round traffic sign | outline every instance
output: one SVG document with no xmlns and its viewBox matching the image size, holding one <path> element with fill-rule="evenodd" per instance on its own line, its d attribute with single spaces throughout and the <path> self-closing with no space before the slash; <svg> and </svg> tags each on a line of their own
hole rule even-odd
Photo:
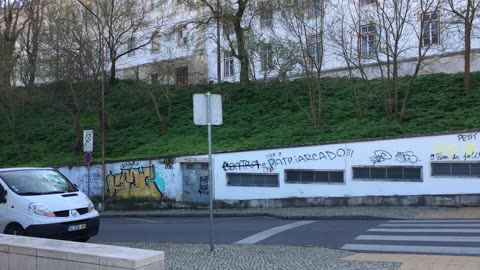
<svg viewBox="0 0 480 270">
<path fill-rule="evenodd" d="M 84 159 L 86 164 L 89 165 L 91 164 L 92 160 L 92 156 L 91 152 L 85 152 L 85 154 Z"/>
</svg>

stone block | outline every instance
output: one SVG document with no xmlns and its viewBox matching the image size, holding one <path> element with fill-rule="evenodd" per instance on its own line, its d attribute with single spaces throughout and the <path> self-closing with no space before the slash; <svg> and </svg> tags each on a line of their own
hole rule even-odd
<svg viewBox="0 0 480 270">
<path fill-rule="evenodd" d="M 70 261 L 66 261 L 66 269 L 69 270 L 100 270 L 100 266 L 97 264 L 93 264 L 78 262 Z"/>
<path fill-rule="evenodd" d="M 36 270 L 36 257 L 32 256 L 17 254 L 10 253 L 9 255 L 8 262 L 9 270 Z"/>
<path fill-rule="evenodd" d="M 67 268 L 67 263 L 65 260 L 61 260 L 52 258 L 49 258 L 37 257 L 37 270 L 66 270 Z"/>
<path fill-rule="evenodd" d="M 157 262 L 143 267 L 136 269 L 139 270 L 165 270 L 165 268 L 164 261 L 160 261 L 162 262 Z"/>
<path fill-rule="evenodd" d="M 136 269 L 156 262 L 164 260 L 164 252 L 148 250 L 137 249 L 129 248 L 127 249 L 124 248 L 120 249 L 112 250 L 112 253 L 108 254 L 104 256 L 100 257 L 100 265 L 105 266 L 110 266 L 131 269 Z"/>
<path fill-rule="evenodd" d="M 0 270 L 8 270 L 9 264 L 9 257 L 8 253 L 4 252 L 0 252 Z"/>
</svg>

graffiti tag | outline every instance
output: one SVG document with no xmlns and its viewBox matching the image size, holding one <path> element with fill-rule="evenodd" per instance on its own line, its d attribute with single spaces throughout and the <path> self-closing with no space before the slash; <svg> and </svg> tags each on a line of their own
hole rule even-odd
<svg viewBox="0 0 480 270">
<path fill-rule="evenodd" d="M 209 179 L 208 175 L 206 176 L 200 176 L 199 188 L 198 193 L 202 195 L 209 195 Z"/>
<path fill-rule="evenodd" d="M 416 164 L 419 160 L 417 156 L 411 151 L 408 151 L 404 152 L 398 152 L 396 156 L 396 160 L 399 162 L 404 163 Z"/>
<path fill-rule="evenodd" d="M 291 156 L 275 158 L 271 158 L 267 160 L 269 167 L 279 166 L 283 166 L 298 163 L 305 163 L 313 161 L 330 160 L 334 160 L 340 157 L 353 157 L 353 150 L 349 149 L 340 148 L 335 151 L 327 151 L 309 154 L 304 154 L 296 156 Z"/>
<path fill-rule="evenodd" d="M 470 134 L 461 134 L 456 137 L 458 137 L 458 141 L 463 141 L 463 142 L 467 141 L 476 140 L 477 138 L 477 134 L 479 133 L 474 133 Z"/>
<path fill-rule="evenodd" d="M 138 167 L 139 165 L 139 163 L 135 161 L 131 161 L 129 162 L 121 163 L 120 168 L 122 169 L 126 169 L 134 167 Z"/>
<path fill-rule="evenodd" d="M 395 156 L 395 159 L 397 162 L 414 164 L 418 162 L 419 160 L 418 158 L 413 151 L 406 151 L 402 152 L 398 152 Z M 377 150 L 374 152 L 374 156 L 370 157 L 370 160 L 374 165 L 388 160 L 391 160 L 393 157 L 391 153 L 387 151 L 383 150 Z"/>
<path fill-rule="evenodd" d="M 261 163 L 257 160 L 252 161 L 244 160 L 240 160 L 240 161 L 232 163 L 224 162 L 222 166 L 223 170 L 226 171 L 231 171 L 242 170 L 251 168 L 252 169 L 259 169 L 261 165 L 262 166 L 266 166 L 265 165 L 264 163 Z"/>
<path fill-rule="evenodd" d="M 370 157 L 370 161 L 374 164 L 384 162 L 384 161 L 392 159 L 392 155 L 388 152 L 384 150 L 377 150 L 374 152 L 374 156 Z"/>
</svg>

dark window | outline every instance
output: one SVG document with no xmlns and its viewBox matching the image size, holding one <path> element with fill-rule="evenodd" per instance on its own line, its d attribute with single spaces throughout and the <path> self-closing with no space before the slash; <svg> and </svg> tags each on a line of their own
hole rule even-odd
<svg viewBox="0 0 480 270">
<path fill-rule="evenodd" d="M 159 78 L 158 73 L 155 73 L 150 75 L 151 77 L 151 83 L 154 84 L 158 84 Z"/>
<path fill-rule="evenodd" d="M 373 4 L 375 3 L 375 0 L 359 0 L 360 7 L 361 6 L 363 6 Z"/>
<path fill-rule="evenodd" d="M 353 167 L 353 180 L 367 180 L 396 181 L 406 182 L 413 181 L 422 181 L 421 167 L 415 167 L 393 166 L 388 167 Z"/>
<path fill-rule="evenodd" d="M 231 52 L 224 52 L 224 77 L 230 77 L 234 76 L 234 58 Z"/>
<path fill-rule="evenodd" d="M 372 54 L 375 52 L 376 34 L 377 36 L 375 24 L 367 24 L 369 25 L 364 25 L 360 26 L 360 51 L 361 55 L 365 55 Z"/>
<path fill-rule="evenodd" d="M 278 174 L 266 174 L 244 173 L 227 173 L 227 182 L 228 186 L 241 186 L 264 187 L 278 187 L 279 183 Z"/>
<path fill-rule="evenodd" d="M 285 182 L 290 183 L 328 183 L 326 184 L 333 183 L 344 183 L 344 171 L 328 171 L 306 170 L 285 170 Z"/>
<path fill-rule="evenodd" d="M 262 71 L 267 71 L 273 69 L 273 56 L 272 45 L 270 44 L 264 44 L 261 48 L 261 65 Z"/>
<path fill-rule="evenodd" d="M 308 18 L 315 18 L 319 17 L 322 13 L 322 4 L 324 0 L 309 0 L 308 4 L 308 8 L 307 13 Z"/>
<path fill-rule="evenodd" d="M 263 28 L 272 27 L 273 23 L 273 10 L 269 8 L 264 8 L 261 10 L 260 17 L 260 24 L 261 28 Z"/>
<path fill-rule="evenodd" d="M 179 67 L 181 68 L 176 68 L 176 85 L 187 85 L 188 83 L 188 67 Z"/>
<path fill-rule="evenodd" d="M 432 173 L 431 171 L 432 176 L 448 176 L 471 177 L 480 177 L 480 162 L 472 163 L 465 162 L 451 163 L 437 162 L 439 163 L 431 163 L 432 169 Z"/>
<path fill-rule="evenodd" d="M 422 38 L 423 46 L 427 46 L 440 43 L 440 33 L 439 29 L 440 25 L 439 18 L 439 12 L 429 12 L 431 13 L 427 13 L 423 14 L 422 19 L 422 27 L 423 25 L 422 34 Z"/>
</svg>

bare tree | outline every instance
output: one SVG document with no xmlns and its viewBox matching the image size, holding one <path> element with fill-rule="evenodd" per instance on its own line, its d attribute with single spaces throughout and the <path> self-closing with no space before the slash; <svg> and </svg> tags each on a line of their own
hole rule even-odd
<svg viewBox="0 0 480 270">
<path fill-rule="evenodd" d="M 37 73 L 37 68 L 40 46 L 42 41 L 44 21 L 44 17 L 45 9 L 48 4 L 48 1 L 32 0 L 24 9 L 26 14 L 27 20 L 25 28 L 19 38 L 19 43 L 21 50 L 18 66 L 19 74 L 20 79 L 24 85 L 33 87 Z"/>
<path fill-rule="evenodd" d="M 192 10 L 207 11 L 197 19 L 192 19 L 189 22 L 199 26 L 204 25 L 211 25 L 218 21 L 222 28 L 224 33 L 223 38 L 226 42 L 226 47 L 233 57 L 237 58 L 240 63 L 240 84 L 249 83 L 250 63 L 249 51 L 247 49 L 247 33 L 251 28 L 251 23 L 255 13 L 255 6 L 252 0 L 247 0 L 224 1 L 216 0 L 185 0 L 185 4 Z"/>
<path fill-rule="evenodd" d="M 278 13 L 277 17 L 282 30 L 274 34 L 274 44 L 283 44 L 277 52 L 282 51 L 288 53 L 283 58 L 287 60 L 281 63 L 279 72 L 291 71 L 295 69 L 306 77 L 308 89 L 308 107 L 303 106 L 301 102 L 297 99 L 299 95 L 295 93 L 292 96 L 301 109 L 309 119 L 313 125 L 321 125 L 322 121 L 322 109 L 323 105 L 322 86 L 322 80 L 325 52 L 325 16 L 328 5 L 326 0 L 298 0 L 288 3 L 281 1 L 277 2 L 276 9 Z"/>
<path fill-rule="evenodd" d="M 424 17 L 428 13 L 438 11 L 440 0 L 422 0 L 418 1 L 408 0 L 401 1 L 391 0 L 375 2 L 373 13 L 375 24 L 364 25 L 360 35 L 360 53 L 367 61 L 372 60 L 376 61 L 384 86 L 385 104 L 385 110 L 388 117 L 401 122 L 405 114 L 410 95 L 419 73 L 426 63 L 425 59 L 432 45 L 438 42 L 438 33 L 432 31 L 432 22 Z M 409 75 L 405 88 L 400 85 L 400 76 Z M 375 32 L 374 41 L 363 34 Z M 419 23 L 417 13 L 420 9 L 420 21 Z M 427 43 L 424 38 L 427 33 L 429 35 Z"/>
<path fill-rule="evenodd" d="M 27 1 L 15 0 L 1 0 L 0 3 L 0 113 L 4 118 L 8 124 L 8 128 L 13 136 L 18 146 L 21 153 L 24 153 L 24 147 L 23 140 L 18 129 L 18 111 L 23 109 L 25 99 L 17 92 L 13 91 L 12 86 L 13 74 L 17 56 L 16 43 L 26 23 L 26 19 L 21 17 L 24 7 L 29 4 Z"/>
<path fill-rule="evenodd" d="M 475 22 L 480 18 L 480 1 L 476 0 L 446 0 L 448 5 L 445 9 L 453 14 L 455 19 L 452 22 L 456 24 L 462 24 L 463 26 L 464 38 L 463 36 L 464 46 L 464 90 L 468 93 L 471 89 L 471 69 L 472 33 L 475 26 Z"/>
<path fill-rule="evenodd" d="M 150 5 L 150 1 L 144 0 L 97 0 L 89 1 L 77 0 L 83 7 L 87 9 L 94 18 L 92 18 L 97 25 L 94 29 L 99 33 L 96 34 L 104 39 L 104 43 L 107 50 L 107 57 L 109 65 L 109 84 L 111 87 L 115 83 L 117 64 L 121 58 L 145 47 L 152 42 L 153 39 L 163 26 L 162 18 L 149 18 L 148 8 Z"/>
<path fill-rule="evenodd" d="M 332 5 L 331 16 L 328 27 L 330 29 L 328 37 L 331 42 L 332 54 L 342 59 L 346 67 L 347 73 L 352 91 L 352 94 L 358 115 L 361 117 L 368 113 L 370 88 L 369 77 L 360 52 L 358 49 L 358 37 L 360 36 L 361 14 L 361 10 L 356 2 L 349 5 Z"/>
</svg>

